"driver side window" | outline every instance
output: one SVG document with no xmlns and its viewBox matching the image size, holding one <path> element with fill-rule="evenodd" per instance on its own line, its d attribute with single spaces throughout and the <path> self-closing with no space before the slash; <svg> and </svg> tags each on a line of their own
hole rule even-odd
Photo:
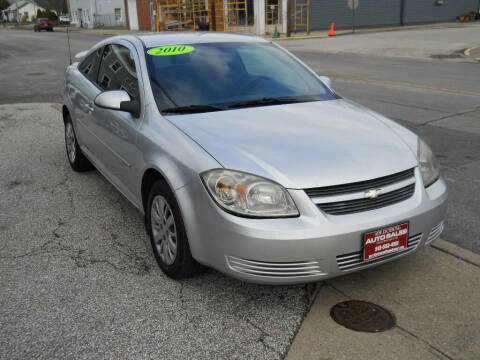
<svg viewBox="0 0 480 360">
<path fill-rule="evenodd" d="M 137 73 L 134 60 L 129 49 L 125 46 L 114 44 L 106 46 L 102 55 L 102 59 L 98 73 L 97 82 L 98 86 L 104 91 L 113 90 L 125 90 L 130 95 L 133 100 L 139 100 L 139 91 Z"/>
</svg>

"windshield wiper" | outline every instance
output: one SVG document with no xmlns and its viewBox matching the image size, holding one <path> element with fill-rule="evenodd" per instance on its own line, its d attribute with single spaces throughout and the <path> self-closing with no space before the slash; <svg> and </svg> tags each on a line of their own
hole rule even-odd
<svg viewBox="0 0 480 360">
<path fill-rule="evenodd" d="M 265 98 L 246 101 L 239 102 L 235 103 L 231 103 L 226 106 L 229 108 L 234 108 L 251 107 L 265 105 L 274 105 L 294 103 L 310 101 L 314 101 L 312 99 L 290 98 L 287 97 L 283 98 L 277 98 L 271 97 L 273 98 Z"/>
<path fill-rule="evenodd" d="M 194 113 L 209 112 L 226 110 L 228 108 L 226 107 L 217 105 L 201 104 L 192 104 L 194 105 L 184 106 L 175 107 L 164 109 L 160 112 L 163 113 Z"/>
</svg>

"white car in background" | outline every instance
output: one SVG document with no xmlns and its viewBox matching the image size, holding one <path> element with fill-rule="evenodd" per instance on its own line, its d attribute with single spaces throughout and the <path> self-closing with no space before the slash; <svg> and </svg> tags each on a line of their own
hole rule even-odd
<svg viewBox="0 0 480 360">
<path fill-rule="evenodd" d="M 69 16 L 65 15 L 60 15 L 58 19 L 60 23 L 70 23 L 71 21 Z"/>
</svg>

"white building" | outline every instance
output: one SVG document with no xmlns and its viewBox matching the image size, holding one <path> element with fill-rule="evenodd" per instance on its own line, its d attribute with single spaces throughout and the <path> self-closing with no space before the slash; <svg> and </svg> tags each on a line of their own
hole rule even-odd
<svg viewBox="0 0 480 360">
<path fill-rule="evenodd" d="M 86 28 L 108 27 L 121 26 L 126 26 L 125 0 L 68 0 L 71 14 L 71 24 L 74 26 Z"/>
<path fill-rule="evenodd" d="M 37 5 L 35 1 L 29 0 L 19 0 L 21 1 L 16 1 L 11 4 L 7 9 L 2 10 L 2 16 L 4 20 L 11 22 L 32 21 L 36 16 L 38 10 L 45 11 L 45 9 Z"/>
</svg>

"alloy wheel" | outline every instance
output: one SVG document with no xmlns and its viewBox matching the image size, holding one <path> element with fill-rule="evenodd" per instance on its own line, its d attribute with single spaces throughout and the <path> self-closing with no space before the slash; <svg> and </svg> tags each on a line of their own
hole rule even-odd
<svg viewBox="0 0 480 360">
<path fill-rule="evenodd" d="M 65 126 L 65 137 L 68 157 L 71 163 L 75 163 L 76 153 L 76 143 L 75 136 L 72 124 L 68 121 Z"/>
<path fill-rule="evenodd" d="M 167 265 L 172 265 L 176 259 L 177 253 L 177 233 L 173 211 L 164 197 L 160 195 L 156 195 L 152 202 L 151 209 L 151 225 L 154 243 L 161 260 Z"/>
</svg>

